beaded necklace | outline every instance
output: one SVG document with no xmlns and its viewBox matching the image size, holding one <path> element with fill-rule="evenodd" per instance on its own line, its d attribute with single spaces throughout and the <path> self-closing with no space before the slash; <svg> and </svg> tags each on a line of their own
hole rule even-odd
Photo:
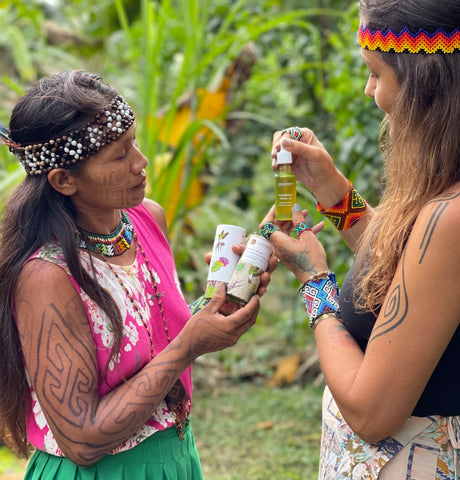
<svg viewBox="0 0 460 480">
<path fill-rule="evenodd" d="M 161 298 L 164 294 L 159 291 L 158 284 L 153 274 L 144 251 L 138 240 L 134 230 L 133 233 L 134 243 L 141 253 L 144 261 L 150 274 L 150 277 L 154 291 L 154 297 L 158 304 L 163 323 L 164 330 L 169 344 L 171 341 L 169 330 L 166 323 L 163 305 Z M 138 304 L 116 271 L 109 262 L 105 262 L 115 277 L 125 293 L 133 307 L 134 310 L 140 319 L 149 336 L 150 344 L 151 358 L 154 358 L 154 344 L 151 331 L 139 308 Z"/>
<path fill-rule="evenodd" d="M 78 239 L 78 246 L 93 252 L 101 254 L 106 257 L 112 257 L 121 255 L 130 248 L 133 240 L 133 227 L 126 212 L 120 210 L 120 219 L 119 224 L 115 231 L 107 235 L 101 235 L 92 233 L 84 230 L 78 229 L 77 233 Z"/>
<path fill-rule="evenodd" d="M 178 436 L 181 441 L 184 437 L 184 430 L 189 423 L 189 414 L 191 406 L 190 399 L 181 380 L 179 378 L 165 397 L 165 401 L 176 419 L 174 425 Z M 158 304 L 168 344 L 171 343 L 170 333 L 166 322 L 163 304 L 161 299 L 164 293 L 160 291 L 152 269 L 145 253 L 130 222 L 129 218 L 126 213 L 125 216 L 131 227 L 132 237 L 136 247 L 140 252 L 149 273 L 151 282 L 154 290 L 154 297 Z M 136 301 L 116 271 L 108 261 L 105 261 L 108 267 L 115 277 L 125 293 L 147 332 L 149 338 L 151 358 L 154 358 L 154 344 L 151 331 L 147 322 L 144 318 L 140 309 Z"/>
</svg>

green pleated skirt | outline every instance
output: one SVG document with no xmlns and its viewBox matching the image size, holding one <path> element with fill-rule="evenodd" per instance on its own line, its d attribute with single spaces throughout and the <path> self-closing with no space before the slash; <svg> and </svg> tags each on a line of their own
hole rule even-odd
<svg viewBox="0 0 460 480">
<path fill-rule="evenodd" d="M 158 432 L 148 438 L 132 449 L 113 455 L 108 455 L 89 467 L 82 467 L 75 464 L 65 457 L 59 457 L 37 450 L 33 455 L 28 465 L 24 480 L 202 480 L 203 476 L 199 457 L 191 428 L 187 426 L 183 441 L 179 439 L 174 428 Z"/>
</svg>

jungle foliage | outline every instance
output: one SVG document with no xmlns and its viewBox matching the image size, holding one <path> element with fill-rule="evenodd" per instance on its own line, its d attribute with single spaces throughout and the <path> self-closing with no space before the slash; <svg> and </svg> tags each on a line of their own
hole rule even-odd
<svg viewBox="0 0 460 480">
<path fill-rule="evenodd" d="M 251 233 L 274 201 L 270 151 L 273 132 L 291 125 L 307 126 L 313 129 L 331 153 L 339 166 L 372 205 L 377 201 L 381 158 L 376 145 L 380 120 L 376 106 L 363 93 L 366 74 L 356 42 L 358 19 L 356 2 L 352 0 L 148 0 L 35 0 L 28 2 L 13 0 L 0 2 L 0 122 L 7 124 L 11 109 L 17 99 L 36 78 L 62 70 L 81 69 L 96 72 L 120 91 L 136 111 L 139 143 L 148 158 L 148 195 L 162 204 L 167 212 L 177 264 L 186 295 L 191 299 L 202 293 L 207 269 L 202 256 L 211 249 L 216 224 L 224 223 L 241 224 Z M 277 323 L 286 335 L 295 337 L 295 331 L 304 321 L 292 276 L 281 266 L 275 273 L 276 293 L 261 314 Z M 330 266 L 341 280 L 353 258 L 329 223 L 320 235 L 328 253 Z M 14 159 L 4 147 L 0 151 L 0 202 L 4 203 L 14 187 L 25 175 Z M 320 221 L 312 195 L 299 185 L 299 203 L 309 210 L 313 221 Z"/>
<path fill-rule="evenodd" d="M 378 202 L 381 161 L 377 145 L 380 115 L 372 100 L 364 96 L 366 73 L 356 41 L 358 21 L 356 0 L 56 0 L 0 0 L 0 121 L 7 126 L 12 106 L 35 79 L 58 71 L 80 69 L 99 73 L 105 81 L 115 86 L 136 111 L 138 141 L 148 160 L 148 195 L 162 204 L 168 215 L 173 249 L 182 285 L 189 301 L 203 293 L 207 270 L 203 255 L 211 249 L 216 224 L 228 223 L 244 226 L 248 233 L 254 230 L 274 201 L 270 151 L 273 132 L 292 125 L 307 126 L 314 130 L 340 167 L 372 206 Z M 203 461 L 209 478 L 237 479 L 240 469 L 250 479 L 266 478 L 268 468 L 276 478 L 315 478 L 319 429 L 319 394 L 305 395 L 305 390 L 251 389 L 243 410 L 236 404 L 245 393 L 220 395 L 215 389 L 199 389 L 197 438 L 205 444 Z M 293 277 L 282 265 L 274 272 L 268 294 L 263 298 L 258 325 L 233 349 L 210 357 L 218 362 L 220 371 L 235 379 L 249 378 L 263 380 L 271 375 L 275 359 L 303 349 L 309 339 L 305 327 L 305 312 Z M 352 256 L 330 223 L 319 235 L 327 250 L 330 268 L 335 271 L 340 283 L 351 262 Z M 0 209 L 25 173 L 5 148 L 0 148 Z M 258 462 L 235 466 L 248 452 L 233 447 L 233 442 L 240 442 L 240 425 L 226 421 L 242 412 L 247 444 L 264 448 L 266 466 Z M 320 221 L 312 195 L 299 185 L 298 202 L 310 212 L 311 221 Z M 262 413 L 272 422 L 259 424 L 259 404 L 266 405 Z M 280 450 L 280 439 L 291 438 Z M 213 406 L 207 407 L 208 396 L 212 395 Z"/>
</svg>

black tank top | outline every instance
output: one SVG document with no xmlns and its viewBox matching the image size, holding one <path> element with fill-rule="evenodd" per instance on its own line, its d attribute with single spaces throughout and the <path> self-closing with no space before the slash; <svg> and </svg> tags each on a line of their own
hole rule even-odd
<svg viewBox="0 0 460 480">
<path fill-rule="evenodd" d="M 460 415 L 460 327 L 458 327 L 434 371 L 413 412 L 413 416 L 421 416 L 438 415 L 447 416 Z M 354 310 L 353 300 L 353 287 L 352 282 L 355 265 L 353 265 L 344 280 L 339 299 L 340 309 L 344 325 L 364 352 L 376 319 L 375 315 L 370 312 L 358 313 Z"/>
</svg>

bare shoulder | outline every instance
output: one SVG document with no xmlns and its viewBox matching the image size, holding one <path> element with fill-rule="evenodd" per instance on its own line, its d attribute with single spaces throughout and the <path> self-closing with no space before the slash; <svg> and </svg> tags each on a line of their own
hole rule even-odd
<svg viewBox="0 0 460 480">
<path fill-rule="evenodd" d="M 144 198 L 143 204 L 155 219 L 158 224 L 163 232 L 169 243 L 169 237 L 167 221 L 165 213 L 163 207 L 158 203 L 150 199 Z"/>
<path fill-rule="evenodd" d="M 416 223 L 416 227 L 426 228 L 428 234 L 433 234 L 437 232 L 449 238 L 457 237 L 460 233 L 460 183 L 444 192 L 426 204 L 424 208 L 421 210 Z"/>
<path fill-rule="evenodd" d="M 428 202 L 427 207 L 431 205 L 436 205 L 440 204 L 447 205 L 456 205 L 456 206 L 460 204 L 460 182 L 459 182 L 443 192 L 432 200 Z"/>
<path fill-rule="evenodd" d="M 40 259 L 35 259 L 25 264 L 18 277 L 14 292 L 14 302 L 17 325 L 21 340 L 25 359 L 31 373 L 37 368 L 37 351 L 41 349 L 45 350 L 58 343 L 66 346 L 66 352 L 81 346 L 86 352 L 93 350 L 91 332 L 83 305 L 78 294 L 64 269 L 48 261 Z"/>
<path fill-rule="evenodd" d="M 414 225 L 408 245 L 409 249 L 418 256 L 418 263 L 421 267 L 424 264 L 442 264 L 442 268 L 446 272 L 454 268 L 460 267 L 460 249 L 456 248 L 460 240 L 460 184 L 444 192 L 426 204 L 421 210 Z"/>
<path fill-rule="evenodd" d="M 52 262 L 42 259 L 37 258 L 26 263 L 21 270 L 15 289 L 16 296 L 20 294 L 25 290 L 29 293 L 40 292 L 40 296 L 44 292 L 48 292 L 47 295 L 55 293 L 57 297 L 61 291 L 67 287 L 76 293 L 68 276 L 65 270 Z M 32 292 L 28 289 L 33 286 Z"/>
<path fill-rule="evenodd" d="M 149 211 L 152 215 L 156 217 L 158 215 L 165 217 L 165 213 L 163 208 L 160 204 L 153 200 L 148 198 L 144 198 L 143 203 L 143 204 Z"/>
<path fill-rule="evenodd" d="M 25 264 L 18 277 L 14 292 L 14 299 L 15 307 L 18 319 L 18 326 L 24 322 L 30 321 L 35 316 L 42 316 L 45 310 L 64 311 L 68 311 L 66 317 L 68 320 L 78 318 L 86 322 L 86 317 L 81 300 L 70 279 L 66 271 L 59 266 L 51 262 L 40 259 L 34 259 Z"/>
</svg>

